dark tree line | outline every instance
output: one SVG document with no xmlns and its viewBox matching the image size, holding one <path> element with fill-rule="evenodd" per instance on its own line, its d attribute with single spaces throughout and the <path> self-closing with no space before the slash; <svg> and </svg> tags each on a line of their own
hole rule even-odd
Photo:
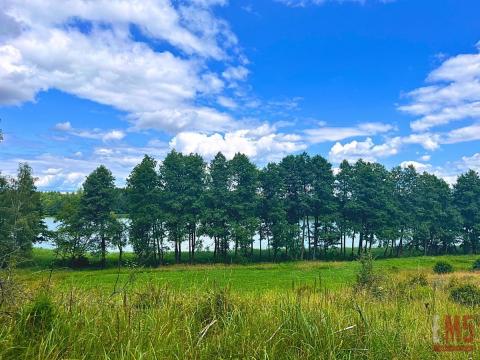
<svg viewBox="0 0 480 360">
<path fill-rule="evenodd" d="M 471 170 L 460 176 L 453 188 L 432 173 L 419 173 L 412 167 L 387 169 L 380 164 L 359 160 L 354 163 L 342 162 L 335 174 L 328 160 L 318 155 L 311 156 L 306 153 L 286 156 L 278 163 L 270 163 L 260 170 L 245 155 L 237 154 L 229 161 L 219 152 L 208 165 L 198 154 L 185 155 L 172 150 L 161 163 L 147 155 L 132 171 L 123 190 L 116 188 L 111 172 L 102 165 L 90 174 L 79 192 L 60 196 L 61 204 L 51 201 L 49 206 L 55 207 L 59 228 L 52 236 L 61 254 L 81 262 L 87 252 L 99 253 L 104 265 L 106 252 L 114 246 L 121 254 L 128 241 L 142 263 L 159 264 L 164 263 L 166 251 L 172 251 L 176 262 L 187 261 L 193 262 L 206 237 L 211 238 L 213 258 L 217 261 L 225 261 L 233 256 L 249 258 L 253 253 L 256 240 L 260 255 L 273 260 L 290 259 L 320 259 L 333 252 L 342 257 L 352 257 L 376 247 L 382 247 L 385 256 L 400 256 L 405 253 L 440 254 L 459 251 L 477 253 L 480 243 L 480 180 L 478 172 Z M 6 201 L 5 193 L 13 194 L 13 183 L 2 179 L 0 189 L 12 188 L 0 196 L 2 204 Z M 15 232 L 2 226 L 2 239 L 13 238 Z M 30 235 L 33 240 L 43 231 L 36 227 Z M 2 211 L 0 221 L 7 221 Z M 127 217 L 120 219 L 119 211 Z M 33 180 L 29 186 L 34 189 Z"/>
</svg>

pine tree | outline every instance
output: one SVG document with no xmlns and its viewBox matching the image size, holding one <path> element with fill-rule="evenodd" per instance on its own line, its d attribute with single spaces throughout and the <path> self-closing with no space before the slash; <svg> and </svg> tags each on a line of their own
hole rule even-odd
<svg viewBox="0 0 480 360">
<path fill-rule="evenodd" d="M 276 260 L 280 249 L 286 247 L 289 236 L 291 233 L 287 220 L 285 204 L 285 186 L 283 182 L 280 166 L 274 163 L 269 163 L 260 173 L 260 190 L 259 209 L 260 227 L 259 231 L 260 241 L 260 250 L 262 245 L 262 240 L 266 239 L 268 249 L 272 248 L 273 252 L 273 259 Z"/>
<path fill-rule="evenodd" d="M 35 185 L 31 167 L 26 164 L 20 164 L 16 178 L 8 179 L 0 176 L 0 222 L 1 226 L 0 235 L 0 254 L 4 254 L 4 258 L 0 260 L 0 262 L 6 263 L 13 257 L 18 257 L 29 256 L 34 242 L 43 241 L 46 233 L 46 227 L 43 221 L 43 211 L 40 199 L 40 194 L 38 193 Z"/>
<path fill-rule="evenodd" d="M 395 208 L 395 213 L 391 220 L 399 241 L 396 252 L 397 256 L 402 256 L 404 245 L 407 241 L 411 240 L 415 225 L 415 189 L 418 179 L 418 175 L 414 167 L 410 165 L 411 166 L 405 168 L 399 167 L 395 167 L 391 172 L 391 177 L 394 185 L 393 200 Z"/>
<path fill-rule="evenodd" d="M 335 190 L 338 212 L 338 225 L 340 229 L 340 235 L 343 239 L 344 247 L 344 255 L 346 255 L 346 237 L 351 234 L 351 257 L 354 253 L 354 246 L 355 230 L 352 211 L 353 207 L 352 197 L 353 191 L 353 173 L 352 166 L 345 160 L 340 163 L 339 171 L 335 178 Z"/>
<path fill-rule="evenodd" d="M 163 242 L 164 234 L 164 230 L 161 193 L 160 188 L 160 180 L 157 170 L 157 163 L 152 157 L 144 156 L 141 163 L 134 167 L 127 181 L 127 186 L 126 191 L 129 210 L 130 230 L 129 228 L 130 240 L 137 255 L 142 262 L 147 263 L 153 260 L 154 263 L 160 263 L 163 259 L 164 247 Z"/>
<path fill-rule="evenodd" d="M 71 266 L 75 267 L 87 264 L 86 253 L 93 250 L 91 235 L 80 215 L 80 204 L 82 193 L 77 192 L 63 196 L 62 203 L 56 214 L 56 221 L 59 222 L 53 238 L 55 243 L 56 251 L 63 259 L 68 259 Z"/>
<path fill-rule="evenodd" d="M 181 179 L 184 183 L 184 193 L 182 194 L 183 210 L 185 217 L 188 234 L 189 254 L 190 263 L 194 261 L 195 251 L 200 244 L 198 241 L 198 227 L 204 207 L 204 200 L 206 176 L 206 165 L 200 155 L 196 154 L 192 154 L 183 157 L 185 172 L 185 176 Z"/>
<path fill-rule="evenodd" d="M 207 180 L 207 189 L 205 190 L 204 203 L 205 206 L 203 214 L 203 232 L 214 240 L 214 257 L 217 258 L 220 254 L 225 262 L 229 245 L 229 240 L 231 235 L 229 225 L 229 172 L 228 163 L 224 155 L 219 152 L 210 163 Z"/>
<path fill-rule="evenodd" d="M 253 251 L 253 240 L 258 224 L 258 219 L 256 215 L 258 196 L 257 198 L 258 175 L 258 171 L 255 165 L 251 163 L 247 156 L 243 154 L 237 154 L 229 162 L 229 186 L 230 190 L 229 203 L 229 215 L 232 234 L 236 256 L 239 248 L 243 250 L 243 254 L 246 255 L 248 250 Z"/>
<path fill-rule="evenodd" d="M 160 168 L 160 177 L 162 192 L 162 203 L 164 204 L 165 216 L 165 225 L 168 232 L 169 240 L 173 243 L 175 255 L 175 261 L 180 263 L 182 253 L 181 246 L 188 232 L 187 219 L 187 215 L 185 211 L 185 203 L 184 196 L 187 192 L 185 179 L 187 175 L 184 158 L 182 154 L 172 150 L 165 158 Z"/>
<path fill-rule="evenodd" d="M 341 237 L 335 228 L 335 223 L 337 208 L 334 195 L 335 177 L 334 177 L 331 164 L 323 157 L 317 155 L 312 157 L 309 163 L 310 179 L 311 185 L 310 210 L 314 220 L 313 237 L 313 259 L 319 255 L 319 239 L 323 239 L 324 251 L 326 253 L 329 246 L 336 245 L 338 241 L 341 241 Z M 310 231 L 309 220 L 307 216 L 308 239 L 310 244 Z M 340 242 L 341 247 L 343 247 L 343 242 Z"/>
<path fill-rule="evenodd" d="M 280 164 L 282 178 L 285 185 L 285 194 L 287 219 L 293 232 L 289 235 L 290 240 L 288 245 L 285 249 L 287 253 L 289 250 L 292 257 L 299 257 L 303 258 L 305 246 L 306 222 L 306 218 L 309 212 L 309 197 L 308 193 L 309 189 L 308 184 L 309 180 L 308 169 L 309 156 L 305 153 L 298 155 L 289 155 L 283 158 Z"/>
<path fill-rule="evenodd" d="M 475 255 L 478 250 L 480 239 L 480 178 L 478 173 L 472 170 L 471 170 L 459 176 L 454 187 L 454 203 L 460 214 L 461 218 L 460 218 L 463 235 L 463 243 L 465 251 L 472 251 Z"/>
<path fill-rule="evenodd" d="M 416 226 L 414 236 L 415 245 L 422 248 L 425 255 L 431 253 L 446 252 L 455 245 L 456 238 L 458 231 L 460 216 L 453 204 L 452 192 L 448 184 L 443 180 L 434 175 L 425 172 L 418 177 L 414 192 L 416 215 Z"/>
<path fill-rule="evenodd" d="M 101 255 L 101 267 L 105 268 L 107 249 L 111 240 L 108 236 L 108 226 L 115 204 L 114 191 L 115 187 L 114 182 L 114 178 L 111 172 L 105 166 L 101 165 L 87 177 L 83 185 L 83 195 L 80 202 L 80 213 L 82 218 L 90 232 L 96 241 L 94 243 L 95 249 L 99 251 Z"/>
</svg>

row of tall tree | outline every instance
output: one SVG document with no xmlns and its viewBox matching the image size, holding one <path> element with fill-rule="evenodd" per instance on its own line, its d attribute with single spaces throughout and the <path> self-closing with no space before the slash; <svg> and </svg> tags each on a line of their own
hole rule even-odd
<svg viewBox="0 0 480 360">
<path fill-rule="evenodd" d="M 83 209 L 84 215 L 78 217 L 80 224 L 96 230 L 87 231 L 89 240 L 93 233 L 99 251 L 104 254 L 109 245 L 124 245 L 127 237 L 140 260 L 152 263 L 162 263 L 166 251 L 172 250 L 178 263 L 185 255 L 192 263 L 204 237 L 209 237 L 213 243 L 213 256 L 220 261 L 231 255 L 248 257 L 253 253 L 255 240 L 259 244 L 260 252 L 267 250 L 273 258 L 317 259 L 324 256 L 332 249 L 346 258 L 376 246 L 382 246 L 386 255 L 400 255 L 405 251 L 435 254 L 457 251 L 460 245 L 465 252 L 478 252 L 480 237 L 480 179 L 478 173 L 470 171 L 460 176 L 453 188 L 437 176 L 427 173 L 420 174 L 412 167 L 405 168 L 397 167 L 389 171 L 383 165 L 359 160 L 353 164 L 343 161 L 335 175 L 330 163 L 321 156 L 289 155 L 277 163 L 270 163 L 260 170 L 245 155 L 237 154 L 229 161 L 219 152 L 208 165 L 198 154 L 185 155 L 172 150 L 160 164 L 148 155 L 135 167 L 127 180 L 124 196 L 128 207 L 128 221 L 111 220 L 115 201 L 112 197 L 114 192 L 113 176 L 102 166 L 89 176 L 73 208 Z M 70 223 L 61 215 L 62 227 Z M 182 254 L 182 248 L 187 248 L 187 254 Z"/>
<path fill-rule="evenodd" d="M 480 179 L 478 173 L 471 170 L 460 176 L 452 187 L 439 177 L 425 172 L 420 174 L 412 167 L 396 167 L 389 171 L 383 165 L 359 160 L 353 164 L 343 160 L 335 174 L 328 160 L 318 155 L 312 156 L 305 153 L 287 156 L 277 163 L 270 163 L 260 170 L 244 154 L 237 154 L 229 161 L 219 152 L 208 164 L 197 154 L 185 155 L 172 150 L 160 164 L 148 155 L 133 169 L 122 191 L 115 187 L 113 174 L 103 165 L 88 175 L 80 192 L 65 195 L 56 212 L 59 228 L 51 235 L 60 253 L 80 262 L 88 251 L 100 254 L 103 265 L 108 248 L 117 247 L 121 254 L 128 241 L 142 263 L 161 264 L 167 251 L 172 251 L 177 262 L 187 259 L 193 263 L 205 237 L 211 238 L 214 258 L 222 262 L 231 256 L 251 257 L 256 241 L 261 255 L 268 251 L 270 258 L 319 259 L 333 251 L 346 258 L 375 247 L 383 247 L 385 255 L 401 255 L 406 251 L 427 254 L 437 254 L 461 250 L 476 253 L 480 244 Z M 38 200 L 19 200 L 27 194 L 37 199 L 30 167 L 21 165 L 17 179 L 0 179 L 1 225 L 1 243 L 22 244 L 23 238 L 35 240 L 43 231 Z M 18 226 L 16 207 L 26 216 L 33 216 L 29 226 Z M 123 208 L 126 218 L 118 216 L 118 208 Z M 19 228 L 33 230 L 20 236 Z"/>
</svg>

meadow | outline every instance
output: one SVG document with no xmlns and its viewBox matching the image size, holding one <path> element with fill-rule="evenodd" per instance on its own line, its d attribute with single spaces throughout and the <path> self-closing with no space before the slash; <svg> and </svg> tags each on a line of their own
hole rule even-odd
<svg viewBox="0 0 480 360">
<path fill-rule="evenodd" d="M 359 287 L 359 276 L 365 268 L 357 261 L 303 261 L 280 263 L 233 264 L 173 265 L 157 268 L 124 267 L 116 269 L 114 255 L 109 259 L 110 267 L 104 270 L 95 269 L 75 270 L 48 266 L 52 255 L 48 250 L 35 250 L 33 262 L 10 273 L 12 284 L 10 296 L 15 298 L 2 304 L 0 332 L 0 359 L 438 359 L 462 359 L 479 356 L 480 352 L 437 353 L 432 350 L 432 319 L 435 315 L 475 313 L 478 308 L 452 301 L 450 290 L 459 284 L 479 284 L 479 277 L 471 269 L 476 257 L 469 255 L 380 259 L 373 261 L 372 282 Z M 441 259 L 454 265 L 455 273 L 443 275 L 434 274 L 432 268 Z"/>
</svg>

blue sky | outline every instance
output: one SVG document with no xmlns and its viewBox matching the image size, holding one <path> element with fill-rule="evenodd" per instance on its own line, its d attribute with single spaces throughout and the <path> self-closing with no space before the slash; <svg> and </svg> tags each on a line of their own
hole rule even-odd
<svg viewBox="0 0 480 360">
<path fill-rule="evenodd" d="M 88 173 L 101 163 L 111 168 L 120 186 L 145 152 L 160 160 L 173 148 L 186 153 L 197 152 L 209 159 L 220 150 L 230 157 L 236 152 L 245 152 L 260 166 L 289 154 L 305 151 L 326 156 L 336 167 L 343 158 L 353 161 L 359 158 L 380 162 L 389 167 L 412 164 L 420 171 L 430 171 L 452 182 L 458 174 L 470 168 L 480 171 L 480 2 L 472 0 L 399 0 L 393 1 L 363 0 L 277 0 L 248 1 L 206 0 L 177 1 L 159 0 L 132 1 L 122 0 L 70 0 L 59 3 L 52 0 L 0 0 L 0 117 L 5 139 L 0 145 L 0 170 L 5 174 L 14 174 L 19 162 L 28 162 L 34 169 L 40 189 L 72 190 L 79 187 Z"/>
</svg>

